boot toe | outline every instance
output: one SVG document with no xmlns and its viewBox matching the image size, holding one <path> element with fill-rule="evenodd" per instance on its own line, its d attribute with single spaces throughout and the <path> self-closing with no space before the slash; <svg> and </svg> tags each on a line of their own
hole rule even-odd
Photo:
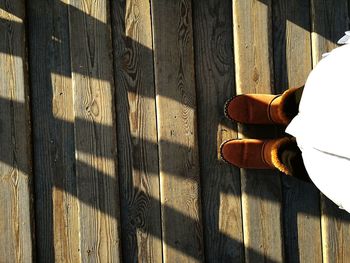
<svg viewBox="0 0 350 263">
<path fill-rule="evenodd" d="M 239 141 L 241 140 L 230 140 L 223 143 L 220 148 L 221 152 L 221 158 L 228 163 L 232 165 L 234 165 L 238 167 L 242 167 L 243 162 L 242 158 L 243 154 L 242 155 L 243 149 L 242 145 Z"/>
<path fill-rule="evenodd" d="M 242 123 L 249 122 L 250 117 L 248 104 L 246 99 L 244 95 L 239 95 L 234 97 L 227 102 L 225 106 L 225 113 L 228 118 L 234 121 L 236 121 Z"/>
</svg>

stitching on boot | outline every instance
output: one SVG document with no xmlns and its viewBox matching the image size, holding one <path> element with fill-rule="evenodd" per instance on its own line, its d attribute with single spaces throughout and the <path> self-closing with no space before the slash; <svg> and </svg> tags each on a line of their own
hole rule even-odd
<svg viewBox="0 0 350 263">
<path fill-rule="evenodd" d="M 232 99 L 230 99 L 225 102 L 224 109 L 224 114 L 226 118 L 232 121 L 237 122 L 238 122 L 238 121 L 230 117 L 228 113 L 228 106 L 233 100 L 239 96 L 242 96 L 242 94 L 238 95 L 236 95 L 232 97 L 230 98 Z"/>
<path fill-rule="evenodd" d="M 221 158 L 224 162 L 225 163 L 229 165 L 234 166 L 234 165 L 224 158 L 223 153 L 223 145 L 230 141 L 236 140 L 238 139 L 228 139 L 221 143 L 220 148 L 220 156 Z"/>
<path fill-rule="evenodd" d="M 261 158 L 265 164 L 269 167 L 271 167 L 271 165 L 267 162 L 265 158 L 265 154 L 264 154 L 267 142 L 268 141 L 264 141 L 263 146 L 262 144 L 262 149 L 260 154 L 261 156 Z"/>
<path fill-rule="evenodd" d="M 267 108 L 267 114 L 268 118 L 272 123 L 276 124 L 278 123 L 274 121 L 271 115 L 271 109 L 273 101 L 275 100 L 281 96 L 283 95 L 281 94 L 277 95 L 270 101 L 270 102 Z"/>
</svg>

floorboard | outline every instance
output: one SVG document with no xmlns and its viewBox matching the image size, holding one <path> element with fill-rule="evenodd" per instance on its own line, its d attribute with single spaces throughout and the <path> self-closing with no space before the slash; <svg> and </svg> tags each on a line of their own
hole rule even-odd
<svg viewBox="0 0 350 263">
<path fill-rule="evenodd" d="M 275 73 L 275 86 L 278 93 L 290 87 L 299 87 L 304 85 L 307 77 L 311 70 L 312 66 L 310 23 L 310 6 L 308 2 L 296 0 L 292 2 L 283 0 L 274 1 L 273 11 L 274 15 L 273 18 Z M 285 246 L 285 254 L 287 262 L 322 262 L 319 192 L 313 185 L 301 182 L 295 179 L 283 176 L 283 206 Z"/>
<path fill-rule="evenodd" d="M 281 206 L 281 190 L 280 179 L 276 172 L 271 171 L 249 170 L 241 169 L 242 209 L 245 253 L 245 262 L 283 262 L 283 242 L 282 229 Z M 273 65 L 271 21 L 271 1 L 239 0 L 233 2 L 233 19 L 234 45 L 236 72 L 236 89 L 238 94 L 245 93 L 271 93 L 273 82 Z M 252 138 L 269 137 L 274 135 L 275 131 L 266 129 L 257 129 L 243 125 L 239 125 L 239 137 L 243 138 L 247 137 Z"/>
<path fill-rule="evenodd" d="M 313 0 L 311 4 L 312 39 L 313 66 L 316 66 L 318 62 L 322 59 L 322 54 L 328 52 L 337 47 L 336 42 L 344 35 L 344 31 L 348 29 L 348 24 L 349 14 L 347 9 L 348 1 L 321 1 Z M 349 213 L 346 212 L 340 209 L 331 201 L 328 198 L 321 194 L 321 216 L 322 240 L 323 262 L 346 262 L 350 256 L 350 252 L 347 248 L 349 247 L 350 219 Z"/>
<path fill-rule="evenodd" d="M 152 0 L 153 37 L 155 78 L 157 102 L 158 138 L 159 152 L 160 183 L 163 249 L 163 261 L 168 262 L 203 262 L 203 246 L 202 223 L 200 195 L 198 143 L 196 102 L 194 66 L 192 18 L 192 10 L 191 1 L 185 0 L 178 1 L 172 0 L 168 1 Z"/>
<path fill-rule="evenodd" d="M 74 170 L 74 158 L 73 99 L 71 73 L 68 16 L 68 5 L 54 1 L 44 2 L 35 0 L 28 2 L 29 42 L 29 60 L 33 123 L 34 167 L 36 191 L 35 199 L 36 209 L 36 233 L 37 257 L 40 262 L 79 262 L 78 246 L 79 242 L 78 215 L 76 195 L 76 182 Z"/>
<path fill-rule="evenodd" d="M 115 89 L 113 75 L 112 47 L 111 38 L 109 2 L 105 0 L 97 1 L 88 0 L 84 1 L 71 0 L 69 10 L 70 41 L 74 105 L 74 122 L 76 162 L 77 196 L 79 200 L 79 235 L 80 239 L 79 248 L 82 262 L 121 262 L 119 190 L 117 171 L 117 154 L 115 107 L 114 97 Z"/>
<path fill-rule="evenodd" d="M 220 143 L 226 140 L 237 138 L 237 126 L 223 115 L 225 102 L 235 94 L 234 62 L 233 57 L 232 14 L 232 1 L 217 1 L 207 0 L 193 2 L 193 11 L 195 50 L 196 81 L 197 93 L 199 142 L 200 169 L 201 173 L 203 224 L 207 262 L 243 262 L 244 256 L 241 209 L 240 178 L 239 170 L 220 161 Z"/>
<path fill-rule="evenodd" d="M 120 181 L 121 211 L 123 254 L 124 262 L 162 262 L 162 243 L 160 213 L 159 178 L 156 112 L 153 60 L 152 35 L 150 1 L 138 0 L 136 1 L 112 1 L 112 15 L 116 92 L 117 114 L 118 153 Z"/>
<path fill-rule="evenodd" d="M 24 16 L 25 18 L 25 8 L 24 1 L 12 1 L 0 0 L 0 66 L 1 70 L 0 79 L 0 215 L 0 256 L 0 261 L 7 262 L 34 262 L 34 213 L 32 203 L 32 197 L 31 143 L 28 76 Z"/>
</svg>

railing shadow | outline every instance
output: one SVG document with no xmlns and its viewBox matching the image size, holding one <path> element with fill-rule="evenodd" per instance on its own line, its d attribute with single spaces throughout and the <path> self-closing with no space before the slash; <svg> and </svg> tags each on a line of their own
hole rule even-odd
<svg viewBox="0 0 350 263">
<path fill-rule="evenodd" d="M 53 223 L 52 190 L 48 186 L 54 187 L 62 190 L 77 198 L 82 202 L 107 215 L 116 218 L 117 210 L 113 209 L 105 202 L 96 202 L 91 200 L 89 195 L 77 195 L 76 182 L 85 178 L 77 178 L 72 182 L 66 181 L 73 178 L 65 177 L 67 170 L 74 173 L 74 166 L 79 166 L 88 173 L 94 173 L 100 180 L 102 185 L 117 185 L 116 180 L 109 175 L 103 173 L 97 169 L 77 160 L 72 159 L 67 162 L 68 167 L 50 167 L 51 172 L 51 176 L 47 174 L 43 175 L 39 175 L 34 168 L 34 174 L 37 180 L 41 177 L 46 176 L 46 184 L 40 187 L 36 186 L 35 196 L 37 201 L 36 202 L 37 215 L 36 220 L 37 231 L 36 240 L 38 246 L 48 248 L 45 252 L 37 251 L 37 256 L 40 261 L 52 260 L 49 251 L 54 249 L 53 240 L 48 243 L 48 238 L 53 236 Z M 131 221 L 123 223 L 127 225 L 127 229 L 135 234 L 137 230 L 148 231 L 147 233 L 161 239 L 162 237 L 158 231 L 154 232 L 154 228 L 145 228 L 144 222 L 148 219 L 139 217 L 143 215 L 147 215 L 147 208 L 159 206 L 159 200 L 144 194 L 141 190 L 134 187 L 133 191 L 139 195 L 141 199 L 146 198 L 149 204 L 146 206 L 138 206 L 136 213 L 135 208 L 128 206 L 123 207 L 128 215 L 124 217 Z M 62 141 L 54 135 L 58 131 L 54 132 L 48 141 L 44 142 L 42 137 L 38 138 L 34 138 L 34 145 L 43 143 L 48 145 L 39 156 L 48 156 L 49 160 L 40 160 L 53 164 L 60 159 L 65 159 L 66 152 L 60 152 L 59 149 Z M 164 206 L 167 214 L 176 221 L 183 222 L 189 222 L 188 225 L 196 225 L 195 220 L 170 207 Z M 194 254 L 190 244 L 182 244 L 179 250 L 179 244 L 175 244 L 173 239 L 167 240 L 163 240 L 166 244 L 195 259 L 201 259 Z M 28 174 L 31 173 L 26 168 L 11 162 L 12 158 L 10 155 L 16 153 L 8 153 L 0 152 L 0 160 L 3 162 Z M 20 103 L 6 100 L 0 98 L 0 105 L 2 109 L 8 108 L 10 104 L 15 104 L 14 108 L 19 109 L 24 106 Z M 54 127 L 66 127 L 67 130 L 72 129 L 74 124 L 52 118 L 55 123 Z M 235 247 L 242 245 L 235 240 L 223 233 L 219 233 L 220 240 L 226 240 Z M 97 129 L 107 130 L 107 133 L 112 132 L 111 127 L 105 126 L 97 125 Z M 177 150 L 180 148 L 185 151 L 190 150 L 167 142 L 171 147 Z M 84 126 L 90 126 L 92 123 L 85 123 L 85 120 L 78 120 Z M 146 147 L 154 147 L 154 143 L 148 142 Z M 259 257 L 259 253 L 252 250 L 251 253 Z M 104 194 L 97 198 L 104 199 Z M 271 258 L 268 262 L 275 262 Z M 232 194 L 228 187 L 227 191 Z M 110 156 L 104 158 L 112 158 Z M 53 251 L 50 252 L 54 255 Z M 180 176 L 175 174 L 174 176 Z"/>
<path fill-rule="evenodd" d="M 29 46 L 29 65 L 33 129 L 34 164 L 36 213 L 36 228 L 37 258 L 44 262 L 51 262 L 54 258 L 54 227 L 52 193 L 54 187 L 66 192 L 95 209 L 117 219 L 121 211 L 122 227 L 122 239 L 126 235 L 125 231 L 131 231 L 136 237 L 136 231 L 142 230 L 159 239 L 163 238 L 161 234 L 157 229 L 143 224 L 147 219 L 148 214 L 146 210 L 150 207 L 159 207 L 159 200 L 144 193 L 133 185 L 131 181 L 127 181 L 132 177 L 132 169 L 143 172 L 147 170 L 146 174 L 150 176 L 158 176 L 159 170 L 157 161 L 149 160 L 152 164 L 144 166 L 144 163 L 131 161 L 127 163 L 113 152 L 97 152 L 91 153 L 89 148 L 84 148 L 87 144 L 75 144 L 74 133 L 74 125 L 78 125 L 82 129 L 93 127 L 102 134 L 114 136 L 117 128 L 77 118 L 73 122 L 57 118 L 53 113 L 55 106 L 53 91 L 58 92 L 52 84 L 52 78 L 54 74 L 71 79 L 72 73 L 111 82 L 111 71 L 90 71 L 77 65 L 71 65 L 70 42 L 68 19 L 68 12 L 79 20 L 85 21 L 89 25 L 94 25 L 96 34 L 110 30 L 107 25 L 71 6 L 66 5 L 60 1 L 52 0 L 51 2 L 33 1 L 27 3 L 28 18 L 27 23 Z M 133 203 L 126 202 L 126 197 L 121 196 L 121 209 L 110 207 L 108 202 L 104 202 L 107 196 L 103 193 L 97 197 L 100 201 L 92 200 L 97 196 L 85 195 L 77 195 L 77 182 L 85 179 L 75 177 L 76 166 L 99 179 L 99 186 L 103 189 L 105 185 L 113 185 L 117 186 L 118 182 L 111 176 L 103 173 L 97 169 L 75 159 L 75 151 L 81 152 L 113 160 L 119 159 L 119 170 L 128 173 L 118 175 L 123 178 L 120 183 L 125 185 L 142 199 L 146 199 L 147 206 L 135 207 Z M 124 38 L 128 45 L 121 56 L 125 58 L 119 62 L 128 74 L 125 81 L 134 81 L 138 77 L 124 67 L 129 67 L 130 63 L 139 53 L 134 54 L 128 48 L 132 47 L 148 57 L 153 57 L 153 51 L 131 39 Z M 136 160 L 141 149 L 132 142 L 139 140 L 128 133 L 126 142 L 121 142 L 118 147 L 125 145 L 129 151 L 128 158 Z M 165 212 L 179 222 L 184 222 L 188 225 L 198 225 L 195 220 L 170 207 L 164 206 Z M 191 246 L 175 244 L 172 240 L 164 240 L 166 244 L 197 260 L 201 259 Z M 27 168 L 19 163 L 14 164 L 10 155 L 16 156 L 16 152 L 6 153 L 0 150 L 0 161 L 24 172 L 30 174 Z M 15 108 L 20 112 L 25 112 L 24 104 L 6 99 L 0 97 L 0 109 Z M 233 247 L 240 247 L 244 245 L 216 229 L 212 235 Z M 167 148 L 174 152 L 187 152 L 192 151 L 188 147 L 171 142 L 163 141 Z M 210 145 L 205 148 L 216 150 L 218 146 L 214 127 L 213 131 L 205 131 Z M 0 42 L 0 52 L 13 56 L 21 56 L 20 52 L 9 49 L 5 42 Z M 277 80 L 275 86 L 282 87 L 289 77 L 285 75 L 286 69 L 275 68 L 275 72 L 281 72 L 282 80 Z M 154 100 L 153 93 L 148 89 L 140 89 L 133 91 L 141 97 L 145 97 Z M 149 149 L 155 150 L 159 148 L 156 142 L 144 140 L 142 144 L 142 150 Z M 0 18 L 0 23 L 6 27 L 22 27 L 21 23 Z M 22 16 L 8 5 L 1 1 L 0 8 L 16 16 Z M 228 187 L 220 186 L 220 192 L 240 196 L 240 192 Z M 221 166 L 226 165 L 219 161 L 216 154 L 208 153 L 213 166 Z M 248 194 L 264 200 L 276 202 L 269 197 L 253 190 Z M 314 217 L 319 215 L 305 206 L 299 208 L 298 213 L 304 213 Z M 256 251 L 247 248 L 250 254 L 269 262 L 275 262 Z M 130 108 L 126 108 L 117 116 L 122 118 L 127 125 Z M 329 216 L 349 222 L 350 217 L 333 213 Z M 177 177 L 183 177 L 183 174 L 176 174 L 172 168 L 167 166 L 165 172 Z M 221 122 L 213 124 L 213 126 L 221 124 L 234 129 L 233 125 L 223 118 Z M 30 35 L 36 27 L 43 28 L 43 24 L 49 28 L 45 31 L 36 31 L 36 35 Z M 282 65 L 287 58 L 283 57 L 275 61 L 275 65 Z M 203 100 L 199 109 L 203 111 L 209 107 Z M 127 95 L 117 88 L 117 95 L 124 96 L 127 103 Z M 329 34 L 320 30 L 319 34 L 329 39 Z M 293 23 L 310 28 L 299 21 L 292 21 Z M 261 126 L 252 128 L 266 130 L 266 127 Z M 132 242 L 136 244 L 136 240 L 126 240 L 122 242 Z M 130 255 L 130 259 L 137 257 L 137 253 Z M 170 94 L 158 94 L 167 98 Z M 77 138 L 85 141 L 90 138 Z M 0 127 L 0 132 L 7 132 Z M 54 18 L 59 22 L 53 23 Z M 51 13 L 44 12 L 51 9 Z M 78 145 L 82 148 L 74 149 Z M 228 172 L 234 168 L 227 168 Z M 146 218 L 139 218 L 142 214 Z M 202 180 L 205 175 L 201 174 Z M 136 208 L 140 210 L 135 213 Z"/>
</svg>

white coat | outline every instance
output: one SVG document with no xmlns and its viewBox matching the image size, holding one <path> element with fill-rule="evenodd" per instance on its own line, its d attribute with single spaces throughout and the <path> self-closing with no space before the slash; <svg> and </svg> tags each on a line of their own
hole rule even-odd
<svg viewBox="0 0 350 263">
<path fill-rule="evenodd" d="M 287 128 L 286 132 L 296 137 L 298 145 L 302 152 L 302 155 L 306 169 L 312 181 L 320 191 L 341 208 L 350 212 L 350 192 L 349 188 L 350 184 L 350 44 L 350 30 L 338 43 L 344 45 L 333 50 L 325 55 L 312 71 L 307 79 L 299 107 L 299 113 L 292 121 Z"/>
</svg>

